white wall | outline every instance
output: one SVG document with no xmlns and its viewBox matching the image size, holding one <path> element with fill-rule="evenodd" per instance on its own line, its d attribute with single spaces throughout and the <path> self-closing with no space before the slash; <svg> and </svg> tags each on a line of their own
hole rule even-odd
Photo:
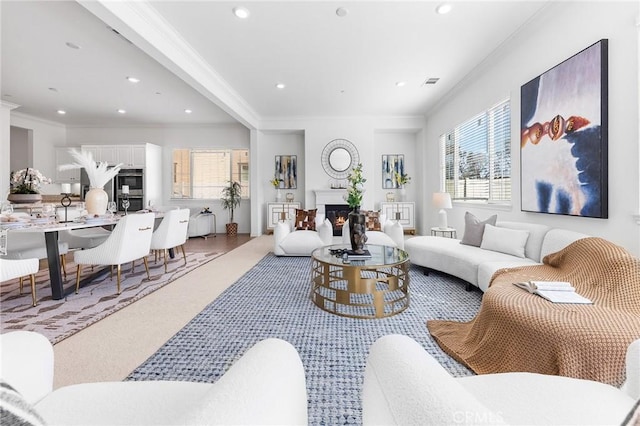
<svg viewBox="0 0 640 426">
<path fill-rule="evenodd" d="M 609 219 L 599 219 L 520 212 L 520 184 L 515 184 L 513 190 L 513 205 L 508 209 L 489 208 L 470 208 L 457 204 L 449 213 L 449 223 L 460 231 L 464 229 L 463 215 L 467 209 L 483 218 L 497 212 L 499 219 L 542 223 L 550 226 L 566 228 L 606 238 L 625 247 L 636 255 L 640 252 L 640 233 L 634 216 L 640 211 L 638 109 L 638 40 L 635 22 L 639 13 L 639 2 L 584 2 L 578 8 L 574 2 L 557 2 L 550 5 L 515 37 L 495 51 L 490 63 L 485 62 L 443 102 L 436 106 L 427 118 L 425 163 L 433 165 L 426 170 L 424 183 L 428 193 L 438 190 L 437 163 L 432 162 L 438 155 L 438 136 L 471 116 L 507 97 L 511 97 L 512 119 L 512 176 L 519 182 L 519 155 L 520 89 L 521 85 L 601 39 L 609 40 Z M 433 224 L 437 222 L 436 211 L 427 204 L 421 214 L 427 213 L 426 223 Z"/>
<path fill-rule="evenodd" d="M 222 208 L 219 200 L 198 200 L 170 199 L 172 160 L 172 149 L 177 148 L 249 148 L 249 132 L 243 125 L 222 125 L 218 126 L 187 126 L 104 128 L 94 127 L 67 127 L 67 146 L 78 146 L 88 144 L 132 144 L 151 143 L 162 147 L 162 177 L 163 199 L 154 203 L 158 205 L 176 205 L 198 211 L 205 207 L 209 207 L 217 216 L 217 232 L 224 233 L 229 213 Z M 236 211 L 234 219 L 239 223 L 239 233 L 249 233 L 251 229 L 251 205 L 249 201 L 243 200 Z M 252 187 L 252 196 L 256 191 Z"/>
<path fill-rule="evenodd" d="M 64 125 L 18 113 L 15 110 L 11 112 L 10 121 L 11 126 L 31 130 L 32 144 L 32 166 L 47 177 L 54 179 L 56 174 L 55 167 L 55 146 L 66 146 L 66 129 Z M 50 184 L 42 187 L 40 192 L 44 194 L 60 194 L 60 184 Z M 26 167 L 26 164 L 20 168 Z"/>
</svg>

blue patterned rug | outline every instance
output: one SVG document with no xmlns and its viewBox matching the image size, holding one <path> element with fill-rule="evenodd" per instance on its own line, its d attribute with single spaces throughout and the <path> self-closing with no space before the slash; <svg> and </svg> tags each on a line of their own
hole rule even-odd
<svg viewBox="0 0 640 426">
<path fill-rule="evenodd" d="M 237 358 L 257 342 L 268 337 L 277 337 L 289 342 L 297 348 L 305 368 L 309 402 L 309 425 L 342 425 L 361 424 L 360 390 L 362 385 L 364 368 L 369 348 L 374 341 L 386 334 L 405 334 L 420 342 L 453 376 L 465 376 L 473 373 L 444 353 L 430 336 L 426 328 L 427 319 L 446 319 L 468 321 L 474 317 L 480 306 L 481 295 L 479 291 L 465 292 L 465 281 L 436 273 L 425 276 L 420 268 L 412 266 L 410 272 L 410 306 L 403 312 L 390 318 L 378 319 L 350 319 L 328 313 L 315 306 L 309 298 L 311 258 L 280 258 L 270 253 L 200 313 L 146 361 L 130 374 L 127 380 L 183 380 L 201 382 L 215 382 Z"/>
</svg>

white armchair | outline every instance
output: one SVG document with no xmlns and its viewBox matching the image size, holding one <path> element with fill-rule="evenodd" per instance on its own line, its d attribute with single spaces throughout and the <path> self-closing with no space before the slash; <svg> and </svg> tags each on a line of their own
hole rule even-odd
<svg viewBox="0 0 640 426">
<path fill-rule="evenodd" d="M 47 424 L 82 425 L 171 425 L 260 424 L 298 425 L 307 423 L 307 396 L 304 369 L 296 349 L 285 341 L 273 338 L 258 342 L 233 364 L 227 372 L 213 384 L 178 381 L 138 381 L 87 383 L 63 387 L 52 392 L 54 356 L 52 346 L 44 336 L 33 332 L 18 331 L 0 335 L 1 370 L 2 379 L 19 392 L 25 400 Z"/>
<path fill-rule="evenodd" d="M 15 278 L 20 278 L 19 287 L 20 294 L 22 294 L 23 286 L 23 278 L 29 275 L 32 298 L 32 305 L 35 306 L 37 305 L 35 282 L 35 275 L 39 269 L 39 261 L 37 258 L 23 259 L 17 259 L 13 260 L 0 258 L 0 283 Z"/>
<path fill-rule="evenodd" d="M 186 266 L 186 256 L 184 248 L 184 244 L 187 239 L 187 233 L 190 213 L 189 209 L 175 209 L 166 212 L 162 221 L 158 227 L 153 233 L 150 248 L 157 253 L 161 252 L 163 256 L 165 274 L 167 271 L 167 250 L 174 248 L 181 248 L 184 262 Z"/>
<path fill-rule="evenodd" d="M 316 230 L 296 230 L 290 221 L 279 221 L 274 229 L 274 254 L 278 256 L 310 256 L 314 249 L 324 246 L 331 245 L 333 240 L 333 230 L 331 222 L 327 219 L 323 219 L 316 218 Z"/>
<path fill-rule="evenodd" d="M 555 425 L 621 424 L 640 396 L 640 339 L 630 345 L 627 355 L 627 381 L 621 389 L 602 383 L 565 377 L 522 372 L 477 375 L 459 378 L 454 378 L 418 343 L 409 337 L 400 335 L 387 335 L 379 339 L 372 345 L 367 361 L 362 395 L 363 425 L 383 424 L 387 425 L 404 424 L 492 424 Z"/>
<path fill-rule="evenodd" d="M 383 245 L 404 249 L 404 233 L 402 225 L 397 221 L 388 220 L 385 216 L 381 216 L 382 231 L 367 230 L 366 233 L 367 240 L 366 244 Z M 348 219 L 344 223 L 342 229 L 342 244 L 350 244 L 350 238 L 349 223 Z"/>
<path fill-rule="evenodd" d="M 74 260 L 77 265 L 76 294 L 79 290 L 81 274 L 83 265 L 117 265 L 117 293 L 121 294 L 121 265 L 142 258 L 144 263 L 148 278 L 150 278 L 147 260 L 146 256 L 149 254 L 155 217 L 155 213 L 133 214 L 127 215 L 120 219 L 115 228 L 104 243 L 94 248 L 74 252 Z"/>
</svg>

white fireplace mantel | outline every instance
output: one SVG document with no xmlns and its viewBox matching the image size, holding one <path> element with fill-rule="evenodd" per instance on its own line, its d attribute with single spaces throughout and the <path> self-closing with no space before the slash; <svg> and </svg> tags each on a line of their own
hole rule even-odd
<svg viewBox="0 0 640 426">
<path fill-rule="evenodd" d="M 316 199 L 315 202 L 317 210 L 317 214 L 325 215 L 325 205 L 330 204 L 346 204 L 345 198 L 347 194 L 347 189 L 326 189 L 324 190 L 314 190 L 315 195 Z"/>
</svg>

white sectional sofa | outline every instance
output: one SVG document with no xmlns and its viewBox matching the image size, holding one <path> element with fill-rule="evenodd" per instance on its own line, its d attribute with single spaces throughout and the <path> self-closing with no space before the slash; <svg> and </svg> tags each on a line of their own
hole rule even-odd
<svg viewBox="0 0 640 426">
<path fill-rule="evenodd" d="M 405 243 L 405 249 L 408 253 L 413 264 L 426 268 L 425 274 L 430 270 L 440 271 L 461 278 L 469 283 L 468 288 L 472 285 L 480 288 L 483 292 L 487 290 L 491 278 L 496 271 L 503 268 L 539 264 L 546 255 L 560 250 L 576 240 L 587 237 L 588 235 L 572 231 L 549 227 L 544 225 L 516 222 L 501 221 L 496 223 L 496 228 L 517 231 L 523 231 L 528 233 L 524 247 L 523 257 L 516 255 L 469 245 L 461 244 L 461 240 L 435 236 L 421 236 L 408 239 Z M 506 237 L 502 234 L 505 245 L 514 245 L 515 238 Z M 508 234 L 516 236 L 524 234 L 515 232 Z"/>
</svg>

